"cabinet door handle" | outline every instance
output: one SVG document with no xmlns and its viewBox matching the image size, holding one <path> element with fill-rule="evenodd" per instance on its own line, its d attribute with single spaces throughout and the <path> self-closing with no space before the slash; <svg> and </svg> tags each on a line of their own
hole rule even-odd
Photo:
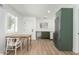
<svg viewBox="0 0 79 59">
<path fill-rule="evenodd" d="M 78 34 L 79 36 L 79 33 Z"/>
</svg>

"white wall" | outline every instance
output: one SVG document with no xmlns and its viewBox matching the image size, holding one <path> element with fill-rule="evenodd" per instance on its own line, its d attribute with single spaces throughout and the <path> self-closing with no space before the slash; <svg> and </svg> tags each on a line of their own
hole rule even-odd
<svg viewBox="0 0 79 59">
<path fill-rule="evenodd" d="M 33 35 L 32 36 L 32 39 L 35 40 L 36 38 L 36 17 L 23 17 L 23 20 L 21 20 L 22 29 L 22 33 L 29 34 Z M 33 30 L 33 31 L 32 32 L 32 30 Z"/>
<path fill-rule="evenodd" d="M 23 27 L 24 29 L 23 22 L 23 17 L 20 16 L 18 19 L 18 33 L 23 33 Z"/>
<path fill-rule="evenodd" d="M 2 53 L 5 49 L 4 50 L 5 44 L 4 42 L 5 42 L 4 38 L 5 34 L 5 23 L 4 25 L 5 21 L 5 10 L 1 8 L 0 9 L 0 50 Z"/>
<path fill-rule="evenodd" d="M 78 53 L 79 53 L 79 34 L 78 36 L 79 30 L 79 5 L 75 5 L 74 7 L 74 11 L 73 15 L 74 13 L 73 17 L 74 15 L 73 20 L 73 52 Z"/>
<path fill-rule="evenodd" d="M 8 13 L 10 13 L 14 15 L 15 16 L 19 17 L 19 14 L 15 12 L 15 11 L 10 8 L 6 6 L 2 7 L 0 7 L 0 52 L 4 52 L 5 48 L 5 38 L 6 32 L 5 34 L 6 28 L 5 29 L 6 25 L 5 23 L 7 14 Z"/>
</svg>

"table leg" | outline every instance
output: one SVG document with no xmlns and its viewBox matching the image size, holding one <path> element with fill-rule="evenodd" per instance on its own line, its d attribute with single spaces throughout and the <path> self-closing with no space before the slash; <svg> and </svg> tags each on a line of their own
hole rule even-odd
<svg viewBox="0 0 79 59">
<path fill-rule="evenodd" d="M 7 56 L 7 39 L 5 37 L 5 53 Z"/>
<path fill-rule="evenodd" d="M 28 37 L 27 39 L 27 52 L 29 47 L 28 44 Z"/>
<path fill-rule="evenodd" d="M 31 45 L 31 41 L 32 39 L 30 35 L 30 37 L 30 47 Z"/>
</svg>

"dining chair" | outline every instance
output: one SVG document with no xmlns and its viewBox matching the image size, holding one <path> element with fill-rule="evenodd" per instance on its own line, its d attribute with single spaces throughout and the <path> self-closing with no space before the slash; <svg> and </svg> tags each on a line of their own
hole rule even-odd
<svg viewBox="0 0 79 59">
<path fill-rule="evenodd" d="M 15 50 L 15 56 L 17 53 L 17 49 L 20 47 L 22 51 L 22 41 L 18 39 L 20 38 L 6 38 L 7 43 L 6 48 L 6 55 L 9 49 L 10 50 Z"/>
</svg>

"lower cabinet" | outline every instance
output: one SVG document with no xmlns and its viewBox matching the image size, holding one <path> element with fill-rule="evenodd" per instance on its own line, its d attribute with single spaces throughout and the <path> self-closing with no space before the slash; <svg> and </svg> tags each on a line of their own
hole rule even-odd
<svg viewBox="0 0 79 59">
<path fill-rule="evenodd" d="M 39 39 L 50 39 L 50 32 L 49 32 L 37 31 L 36 34 L 36 38 Z"/>
</svg>

